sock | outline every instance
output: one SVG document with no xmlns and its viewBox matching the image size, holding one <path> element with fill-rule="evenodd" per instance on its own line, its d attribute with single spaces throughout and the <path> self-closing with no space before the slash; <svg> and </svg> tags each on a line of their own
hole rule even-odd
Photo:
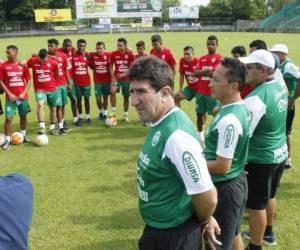
<svg viewBox="0 0 300 250">
<path fill-rule="evenodd" d="M 86 114 L 86 119 L 90 119 L 90 114 Z"/>
<path fill-rule="evenodd" d="M 62 119 L 62 123 L 66 122 L 64 121 L 66 120 Z"/>
<path fill-rule="evenodd" d="M 255 245 L 251 243 L 248 245 L 249 250 L 262 250 L 262 246 L 260 245 Z"/>
<path fill-rule="evenodd" d="M 26 130 L 20 130 L 20 132 L 23 136 L 24 138 L 26 135 Z"/>
<path fill-rule="evenodd" d="M 116 111 L 116 107 L 112 107 L 111 110 L 112 113 L 115 113 Z"/>
<path fill-rule="evenodd" d="M 10 142 L 11 140 L 11 136 L 5 136 L 5 140 Z"/>
<path fill-rule="evenodd" d="M 108 114 L 108 110 L 104 110 L 103 115 L 107 116 Z"/>
<path fill-rule="evenodd" d="M 99 109 L 100 114 L 103 114 L 104 113 L 104 109 Z"/>
<path fill-rule="evenodd" d="M 49 125 L 49 130 L 51 130 L 55 129 L 55 123 L 54 125 L 53 123 Z"/>
<path fill-rule="evenodd" d="M 45 129 L 45 125 L 46 127 L 45 122 L 39 122 L 39 128 L 41 129 Z"/>
<path fill-rule="evenodd" d="M 82 119 L 83 119 L 83 114 L 79 114 L 79 118 Z"/>
<path fill-rule="evenodd" d="M 73 117 L 73 123 L 77 122 L 78 121 L 78 117 L 76 116 L 77 117 Z"/>
<path fill-rule="evenodd" d="M 204 131 L 198 131 L 198 136 L 200 140 L 204 140 L 205 136 L 204 135 Z"/>
<path fill-rule="evenodd" d="M 265 231 L 264 235 L 265 233 L 265 235 L 269 235 L 273 234 L 272 225 L 267 225 Z"/>
<path fill-rule="evenodd" d="M 128 112 L 124 112 L 124 116 L 128 116 Z"/>
<path fill-rule="evenodd" d="M 59 130 L 60 129 L 64 128 L 63 127 L 63 122 L 62 122 L 58 123 Z"/>
</svg>

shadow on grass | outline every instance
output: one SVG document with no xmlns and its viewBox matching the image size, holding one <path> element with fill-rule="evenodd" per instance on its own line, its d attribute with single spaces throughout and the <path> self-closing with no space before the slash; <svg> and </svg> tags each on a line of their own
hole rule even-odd
<svg viewBox="0 0 300 250">
<path fill-rule="evenodd" d="M 86 244 L 72 249 L 73 250 L 134 250 L 138 249 L 138 239 L 134 240 L 134 239 L 123 240 L 119 239 L 116 239 L 112 240 L 104 242 L 98 242 Z"/>
<path fill-rule="evenodd" d="M 69 219 L 73 224 L 78 225 L 89 225 L 96 228 L 96 230 L 103 231 L 111 230 L 132 229 L 139 229 L 142 225 L 137 209 L 129 208 L 131 209 L 121 209 L 115 212 L 110 215 L 89 215 L 83 214 L 70 216 Z"/>
<path fill-rule="evenodd" d="M 113 185 L 115 186 L 109 185 L 98 185 L 91 187 L 87 190 L 89 193 L 93 193 L 110 194 L 112 195 L 117 192 L 120 193 L 124 193 L 137 199 L 137 197 L 136 180 L 135 176 L 131 176 L 130 180 L 125 181 L 123 182 L 119 185 Z"/>
</svg>

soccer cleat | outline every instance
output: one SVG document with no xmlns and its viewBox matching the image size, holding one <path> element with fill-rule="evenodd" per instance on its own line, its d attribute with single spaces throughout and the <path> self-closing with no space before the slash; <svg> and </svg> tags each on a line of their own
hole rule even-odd
<svg viewBox="0 0 300 250">
<path fill-rule="evenodd" d="M 103 121 L 103 113 L 99 113 L 99 120 Z"/>
<path fill-rule="evenodd" d="M 103 115 L 102 117 L 102 121 L 106 122 L 104 121 L 109 117 L 107 115 Z"/>
<path fill-rule="evenodd" d="M 129 122 L 129 120 L 128 116 L 124 116 L 124 120 L 125 122 Z"/>
<path fill-rule="evenodd" d="M 271 234 L 265 234 L 263 239 L 263 243 L 268 246 L 272 246 L 277 245 L 277 242 L 276 237 L 273 231 Z"/>
<path fill-rule="evenodd" d="M 38 135 L 42 135 L 46 133 L 46 129 L 44 128 L 40 128 L 39 133 L 38 131 Z"/>
<path fill-rule="evenodd" d="M 49 132 L 50 135 L 56 135 L 56 133 L 55 129 L 50 129 Z"/>
<path fill-rule="evenodd" d="M 5 150 L 9 150 L 10 149 L 12 145 L 11 142 L 6 140 L 4 144 L 2 145 L 2 149 Z"/>
<path fill-rule="evenodd" d="M 60 128 L 58 132 L 58 134 L 62 136 L 66 135 L 66 132 L 64 128 Z"/>
<path fill-rule="evenodd" d="M 76 126 L 81 126 L 82 124 L 82 118 L 79 118 L 76 122 L 72 123 Z"/>
<path fill-rule="evenodd" d="M 63 121 L 63 126 L 64 130 L 68 130 L 68 127 L 66 121 Z"/>
<path fill-rule="evenodd" d="M 248 231 L 244 231 L 243 230 L 242 235 L 245 239 L 250 240 L 251 238 L 250 232 Z"/>
<path fill-rule="evenodd" d="M 25 143 L 31 143 L 31 141 L 25 134 L 23 142 L 23 143 L 27 144 Z"/>
<path fill-rule="evenodd" d="M 86 118 L 85 121 L 87 124 L 91 124 L 91 122 L 92 122 L 90 118 Z"/>
</svg>

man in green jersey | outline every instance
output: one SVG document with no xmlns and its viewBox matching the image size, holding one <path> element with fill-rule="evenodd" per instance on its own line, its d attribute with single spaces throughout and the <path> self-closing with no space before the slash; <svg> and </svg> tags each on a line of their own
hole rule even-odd
<svg viewBox="0 0 300 250">
<path fill-rule="evenodd" d="M 210 86 L 213 99 L 219 100 L 222 106 L 220 110 L 210 125 L 205 141 L 205 149 L 204 151 L 207 164 L 212 180 L 216 187 L 218 194 L 218 202 L 214 216 L 218 223 L 221 229 L 221 234 L 216 238 L 222 242 L 222 246 L 217 246 L 217 249 L 231 250 L 232 249 L 237 250 L 244 249 L 244 245 L 240 233 L 240 228 L 247 199 L 248 188 L 246 175 L 244 173 L 244 167 L 246 163 L 248 152 L 251 115 L 241 98 L 240 93 L 244 86 L 246 75 L 246 70 L 244 66 L 240 61 L 229 58 L 224 58 L 214 72 Z"/>
<path fill-rule="evenodd" d="M 180 249 L 199 250 L 201 243 L 201 226 L 208 223 L 215 208 L 217 200 L 217 194 L 210 178 L 198 139 L 196 129 L 185 113 L 175 106 L 173 97 L 174 75 L 171 68 L 163 61 L 153 56 L 147 56 L 136 60 L 128 70 L 127 75 L 130 81 L 130 89 L 132 96 L 131 102 L 138 112 L 141 122 L 151 122 L 151 127 L 137 161 L 137 179 L 139 199 L 139 210 L 146 225 L 139 242 L 139 249 L 145 250 L 164 249 Z M 214 240 L 214 235 L 209 239 Z"/>
<path fill-rule="evenodd" d="M 287 114 L 286 125 L 287 144 L 289 152 L 289 156 L 286 162 L 286 166 L 287 168 L 291 168 L 292 163 L 291 162 L 291 158 L 290 154 L 291 150 L 291 138 L 292 124 L 294 119 L 295 113 L 295 111 L 294 98 L 297 87 L 300 82 L 300 73 L 298 67 L 292 62 L 290 58 L 288 58 L 288 47 L 284 44 L 276 44 L 269 50 L 275 52 L 279 58 L 280 62 L 279 68 L 283 76 L 285 82 L 289 91 L 289 103 L 290 103 Z"/>
<path fill-rule="evenodd" d="M 239 58 L 240 61 L 246 64 L 248 76 L 247 82 L 250 82 L 254 88 L 245 100 L 245 104 L 250 111 L 252 117 L 250 131 L 251 136 L 249 146 L 249 150 L 246 169 L 248 173 L 247 177 L 249 190 L 248 195 L 247 207 L 249 208 L 249 217 L 250 243 L 247 249 L 254 250 L 261 250 L 267 223 L 267 215 L 266 210 L 269 200 L 275 197 L 277 187 L 280 180 L 280 176 L 274 176 L 274 173 L 278 173 L 283 166 L 288 154 L 286 142 L 286 126 L 285 121 L 287 113 L 288 100 L 287 99 L 287 94 L 283 86 L 278 80 L 274 79 L 274 72 L 275 62 L 271 52 L 260 49 L 253 52 L 247 57 Z"/>
</svg>

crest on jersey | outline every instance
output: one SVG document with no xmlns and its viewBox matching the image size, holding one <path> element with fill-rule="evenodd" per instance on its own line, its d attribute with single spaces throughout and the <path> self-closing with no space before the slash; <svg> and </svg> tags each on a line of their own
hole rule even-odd
<svg viewBox="0 0 300 250">
<path fill-rule="evenodd" d="M 215 63 L 216 62 L 216 58 L 212 58 L 212 63 Z"/>
<path fill-rule="evenodd" d="M 159 132 L 158 130 L 154 135 L 152 139 L 152 144 L 151 142 L 152 147 L 156 146 L 159 141 L 161 134 L 160 130 Z"/>
<path fill-rule="evenodd" d="M 166 56 L 164 54 L 163 56 L 162 54 L 162 58 L 164 61 Z"/>
<path fill-rule="evenodd" d="M 125 59 L 128 59 L 128 55 L 125 55 Z"/>
<path fill-rule="evenodd" d="M 104 57 L 103 57 L 105 61 L 107 58 L 105 55 Z"/>
<path fill-rule="evenodd" d="M 62 58 L 60 57 L 58 57 L 58 61 L 62 61 Z"/>
</svg>

